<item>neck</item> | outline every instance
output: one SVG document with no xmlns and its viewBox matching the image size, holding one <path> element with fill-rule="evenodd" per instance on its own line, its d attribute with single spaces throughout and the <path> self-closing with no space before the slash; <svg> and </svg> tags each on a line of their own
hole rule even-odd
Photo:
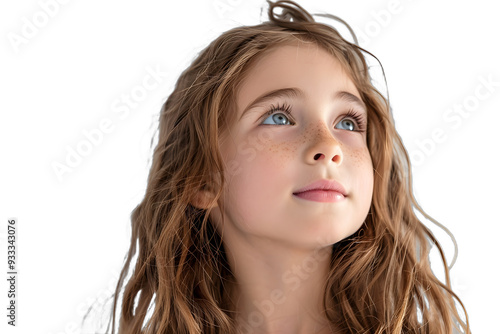
<svg viewBox="0 0 500 334">
<path fill-rule="evenodd" d="M 319 256 L 305 255 L 285 264 L 278 262 L 273 262 L 271 258 L 267 259 L 268 263 L 274 264 L 266 270 L 265 262 L 255 257 L 255 252 L 253 256 L 254 261 L 248 258 L 240 258 L 240 262 L 247 265 L 236 267 L 235 275 L 237 283 L 230 284 L 227 289 L 236 318 L 238 333 L 273 334 L 283 333 L 292 334 L 320 334 L 333 333 L 332 329 L 324 311 L 323 300 L 325 293 L 325 284 L 329 269 L 330 256 Z M 331 254 L 331 247 L 327 247 L 322 251 L 327 254 Z M 235 254 L 231 254 L 230 259 Z"/>
</svg>

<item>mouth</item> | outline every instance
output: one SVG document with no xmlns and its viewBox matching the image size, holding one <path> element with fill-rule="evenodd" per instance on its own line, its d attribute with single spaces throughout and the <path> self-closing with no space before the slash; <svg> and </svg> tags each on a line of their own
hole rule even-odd
<svg viewBox="0 0 500 334">
<path fill-rule="evenodd" d="M 335 180 L 331 179 L 320 179 L 302 188 L 294 191 L 293 195 L 299 198 L 313 201 L 322 202 L 338 202 L 343 200 L 347 197 L 347 193 L 345 189 L 341 183 Z"/>
<path fill-rule="evenodd" d="M 304 200 L 320 202 L 332 203 L 344 201 L 347 196 L 337 191 L 333 190 L 315 189 L 311 189 L 303 192 L 293 193 L 296 197 Z"/>
</svg>

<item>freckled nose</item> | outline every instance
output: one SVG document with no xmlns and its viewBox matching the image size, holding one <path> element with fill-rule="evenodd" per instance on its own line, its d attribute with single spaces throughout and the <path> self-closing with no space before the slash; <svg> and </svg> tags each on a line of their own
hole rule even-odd
<svg viewBox="0 0 500 334">
<path fill-rule="evenodd" d="M 339 165 L 342 163 L 343 159 L 342 150 L 341 150 L 339 141 L 336 140 L 332 133 L 324 129 L 318 128 L 314 130 L 308 135 L 306 135 L 306 140 L 309 144 L 306 154 L 307 162 L 311 164 L 315 164 L 319 161 L 324 161 L 324 163 L 328 163 L 331 161 Z"/>
</svg>

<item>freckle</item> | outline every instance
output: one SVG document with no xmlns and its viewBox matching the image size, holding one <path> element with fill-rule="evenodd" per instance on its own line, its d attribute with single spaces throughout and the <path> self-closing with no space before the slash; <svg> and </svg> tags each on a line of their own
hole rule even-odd
<svg viewBox="0 0 500 334">
<path fill-rule="evenodd" d="M 354 149 L 351 156 L 353 160 L 353 161 L 358 167 L 362 165 L 364 161 L 368 159 L 369 153 L 365 151 L 367 150 L 364 148 L 357 148 L 359 149 Z"/>
</svg>

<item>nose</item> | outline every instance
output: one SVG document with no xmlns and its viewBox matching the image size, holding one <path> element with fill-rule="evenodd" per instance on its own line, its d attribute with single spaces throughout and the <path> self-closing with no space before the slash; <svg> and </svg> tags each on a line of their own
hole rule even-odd
<svg viewBox="0 0 500 334">
<path fill-rule="evenodd" d="M 329 164 L 331 160 L 335 164 L 339 165 L 343 162 L 343 155 L 340 142 L 334 137 L 332 133 L 324 128 L 318 128 L 314 130 L 314 134 L 306 153 L 307 163 L 312 164 L 320 163 Z"/>
</svg>

